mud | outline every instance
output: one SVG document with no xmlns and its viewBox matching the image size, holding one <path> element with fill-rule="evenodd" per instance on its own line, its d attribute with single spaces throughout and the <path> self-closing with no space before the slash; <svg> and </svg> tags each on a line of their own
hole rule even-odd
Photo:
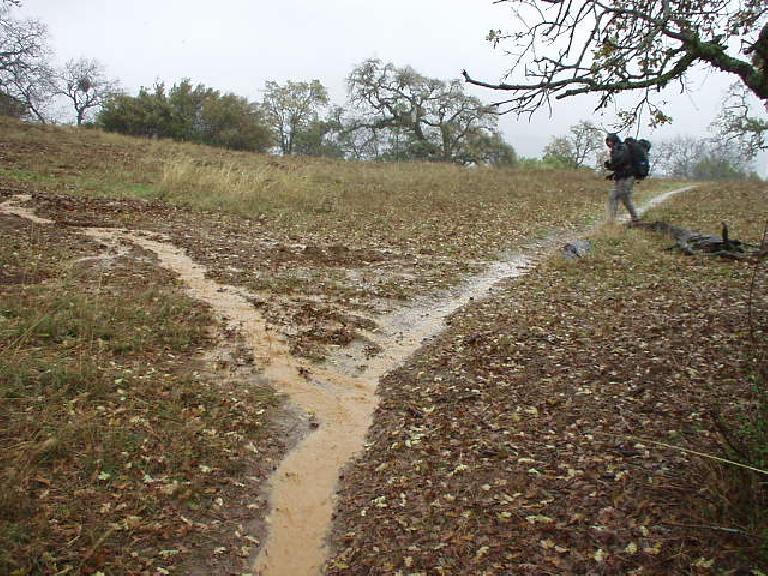
<svg viewBox="0 0 768 576">
<path fill-rule="evenodd" d="M 26 202 L 33 198 L 29 195 L 16 195 L 13 199 L 3 202 L 0 206 L 0 211 L 6 214 L 15 215 L 39 224 L 55 224 L 53 220 L 36 216 L 33 208 L 25 206 L 20 206 L 18 202 Z"/>
<path fill-rule="evenodd" d="M 192 261 L 183 251 L 169 244 L 122 230 L 93 228 L 82 231 L 88 236 L 109 243 L 117 239 L 135 244 L 156 254 L 161 266 L 178 273 L 190 296 L 208 304 L 225 320 L 228 329 L 238 331 L 244 336 L 258 366 L 263 366 L 263 376 L 274 389 L 288 395 L 292 404 L 308 415 L 315 431 L 304 438 L 279 466 L 271 481 L 272 512 L 267 522 L 272 528 L 253 569 L 260 574 L 311 574 L 319 572 L 325 557 L 323 540 L 331 519 L 334 492 L 339 469 L 360 449 L 375 406 L 375 380 L 348 377 L 324 371 L 291 356 L 287 342 L 268 326 L 251 302 L 253 295 L 233 287 L 220 284 L 206 277 L 206 269 Z M 297 550 L 296 542 L 303 542 Z"/>
<path fill-rule="evenodd" d="M 263 376 L 276 391 L 287 394 L 292 404 L 308 415 L 313 432 L 307 435 L 279 466 L 271 481 L 272 513 L 266 522 L 272 527 L 254 567 L 258 574 L 318 574 L 326 556 L 323 541 L 331 520 L 334 493 L 339 470 L 361 447 L 375 407 L 375 379 L 351 377 L 328 371 L 291 356 L 287 341 L 271 329 L 252 304 L 253 295 L 233 287 L 220 284 L 206 277 L 206 268 L 197 264 L 181 250 L 164 241 L 148 238 L 145 234 L 114 228 L 82 228 L 82 234 L 106 244 L 113 251 L 122 243 L 134 244 L 154 253 L 163 267 L 178 274 L 190 296 L 208 304 L 221 316 L 229 330 L 237 330 L 245 337 L 257 365 L 263 366 Z M 4 213 L 17 215 L 43 225 L 56 225 L 53 220 L 34 216 L 34 209 L 17 204 L 31 199 L 27 196 L 18 196 L 13 200 L 3 203 L 0 208 Z"/>
</svg>

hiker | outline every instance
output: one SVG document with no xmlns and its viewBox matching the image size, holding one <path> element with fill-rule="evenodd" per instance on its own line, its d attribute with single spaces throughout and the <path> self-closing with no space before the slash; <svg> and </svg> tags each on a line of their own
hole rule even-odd
<svg viewBox="0 0 768 576">
<path fill-rule="evenodd" d="M 605 162 L 605 167 L 614 173 L 608 176 L 614 183 L 609 200 L 609 217 L 611 221 L 615 220 L 617 214 L 619 201 L 623 203 L 630 215 L 632 223 L 639 223 L 639 217 L 631 198 L 635 179 L 631 156 L 627 146 L 616 133 L 608 133 L 605 141 L 610 151 L 609 160 Z"/>
</svg>

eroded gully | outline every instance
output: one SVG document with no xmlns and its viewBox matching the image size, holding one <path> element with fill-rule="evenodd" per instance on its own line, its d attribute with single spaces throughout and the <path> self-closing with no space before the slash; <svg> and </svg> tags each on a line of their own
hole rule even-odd
<svg viewBox="0 0 768 576">
<path fill-rule="evenodd" d="M 119 229 L 83 228 L 81 232 L 114 248 L 125 242 L 134 244 L 154 253 L 163 267 L 178 274 L 190 296 L 208 304 L 229 326 L 239 330 L 252 350 L 257 365 L 263 366 L 263 376 L 276 391 L 284 393 L 297 408 L 313 417 L 319 426 L 303 438 L 281 463 L 270 479 L 271 512 L 268 520 L 268 536 L 253 567 L 253 572 L 262 576 L 306 576 L 320 574 L 326 555 L 324 542 L 330 528 L 338 476 L 344 465 L 361 450 L 377 404 L 376 387 L 382 376 L 399 365 L 422 345 L 423 341 L 439 334 L 447 317 L 470 301 L 483 298 L 494 285 L 503 280 L 520 277 L 539 259 L 570 238 L 575 233 L 558 234 L 519 253 L 509 255 L 481 274 L 468 279 L 457 289 L 419 300 L 377 320 L 378 330 L 367 335 L 383 352 L 367 361 L 362 348 L 351 347 L 339 353 L 322 366 L 290 356 L 288 343 L 268 326 L 249 300 L 249 294 L 242 289 L 218 283 L 206 277 L 206 268 L 197 264 L 180 249 L 156 234 Z M 42 224 L 55 224 L 53 220 L 37 217 L 32 208 L 20 205 L 32 197 L 20 195 L 0 204 L 0 210 Z M 681 188 L 657 196 L 639 210 L 644 211 L 687 189 Z M 589 234 L 593 229 L 584 229 L 581 234 Z"/>
</svg>

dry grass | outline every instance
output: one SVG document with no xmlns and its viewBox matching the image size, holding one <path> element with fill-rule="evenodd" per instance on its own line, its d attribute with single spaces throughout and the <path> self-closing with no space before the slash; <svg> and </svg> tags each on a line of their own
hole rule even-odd
<svg viewBox="0 0 768 576">
<path fill-rule="evenodd" d="M 265 217 L 273 227 L 294 235 L 312 234 L 334 238 L 346 237 L 351 242 L 373 236 L 378 242 L 421 246 L 426 238 L 440 238 L 450 254 L 461 250 L 461 245 L 480 242 L 488 255 L 546 230 L 586 221 L 602 213 L 610 184 L 588 171 L 551 171 L 472 169 L 440 164 L 348 162 L 328 159 L 284 158 L 172 142 L 135 139 L 100 132 L 37 126 L 0 119 L 1 143 L 0 176 L 9 181 L 34 181 L 39 190 L 104 197 L 135 197 L 161 200 L 195 209 L 213 210 L 250 218 Z M 639 186 L 638 197 L 669 187 L 670 183 L 651 180 Z"/>
<path fill-rule="evenodd" d="M 97 262 L 79 261 L 101 249 L 72 232 L 1 218 L 0 265 L 0 334 L 5 344 L 0 349 L 0 572 L 54 573 L 64 571 L 134 573 L 182 565 L 195 555 L 211 552 L 222 532 L 216 500 L 240 501 L 234 483 L 244 465 L 268 466 L 268 455 L 276 456 L 285 438 L 269 428 L 277 401 L 268 390 L 213 385 L 195 376 L 197 351 L 210 346 L 203 336 L 210 314 L 180 294 L 174 280 L 138 254 L 115 260 L 106 274 Z M 337 282 L 334 306 L 361 306 L 376 297 L 396 298 L 454 282 L 458 272 L 555 228 L 576 226 L 601 216 L 609 184 L 588 172 L 491 170 L 418 163 L 378 164 L 273 157 L 174 143 L 133 139 L 91 131 L 23 124 L 0 118 L 0 189 L 42 192 L 35 200 L 41 214 L 89 225 L 95 222 L 163 231 L 224 282 L 258 287 L 281 296 L 264 304 L 267 318 L 286 317 L 290 328 L 338 310 L 321 308 Z M 284 295 L 313 290 L 311 314 L 302 299 L 287 305 Z M 640 196 L 670 184 L 651 181 L 642 185 Z M 109 202 L 109 198 L 139 198 L 164 202 Z M 255 463 L 251 441 L 261 456 Z M 342 316 L 346 330 L 355 324 Z"/>
<path fill-rule="evenodd" d="M 766 479 L 768 472 L 768 346 L 766 342 L 768 330 L 768 263 L 764 257 L 748 261 L 747 267 L 721 266 L 712 268 L 707 275 L 712 284 L 731 285 L 741 294 L 737 308 L 729 312 L 738 314 L 737 333 L 722 335 L 728 338 L 737 338 L 742 345 L 734 349 L 731 360 L 739 363 L 741 369 L 737 376 L 740 386 L 739 396 L 708 407 L 708 411 L 721 437 L 720 454 L 738 462 L 766 472 L 762 475 L 740 468 L 705 461 L 701 462 L 702 480 L 699 491 L 706 499 L 708 505 L 695 507 L 695 517 L 702 525 L 733 527 L 749 539 L 743 543 L 747 556 L 756 559 L 756 566 L 768 567 L 768 493 Z M 721 232 L 723 223 L 728 224 L 730 238 L 758 246 L 768 243 L 768 185 L 751 183 L 724 183 L 704 187 L 675 199 L 664 210 L 663 217 L 690 228 L 716 234 Z"/>
</svg>

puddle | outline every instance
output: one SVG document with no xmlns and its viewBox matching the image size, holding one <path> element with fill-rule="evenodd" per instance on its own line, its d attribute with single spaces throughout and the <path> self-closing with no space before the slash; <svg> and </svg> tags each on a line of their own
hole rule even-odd
<svg viewBox="0 0 768 576">
<path fill-rule="evenodd" d="M 39 217 L 35 215 L 34 208 L 30 207 L 19 206 L 18 202 L 26 202 L 32 199 L 32 196 L 27 194 L 15 195 L 11 200 L 8 200 L 0 204 L 0 210 L 6 214 L 15 215 L 39 224 L 54 224 L 54 221 L 49 219 Z"/>
<path fill-rule="evenodd" d="M 555 234 L 493 264 L 483 273 L 470 278 L 457 288 L 420 299 L 392 313 L 377 318 L 378 329 L 366 335 L 382 352 L 366 361 L 365 348 L 358 344 L 341 350 L 321 366 L 291 356 L 287 342 L 269 326 L 250 301 L 254 297 L 246 291 L 205 278 L 206 269 L 158 235 L 117 229 L 82 228 L 81 233 L 105 243 L 111 250 L 121 243 L 132 243 L 154 253 L 162 266 L 178 274 L 192 297 L 209 304 L 231 329 L 240 330 L 253 354 L 257 366 L 263 366 L 263 375 L 274 389 L 287 395 L 293 404 L 308 415 L 314 426 L 281 463 L 270 480 L 270 499 L 272 511 L 268 519 L 268 536 L 251 570 L 263 576 L 299 576 L 320 574 L 326 557 L 324 541 L 330 527 L 339 472 L 361 449 L 377 403 L 375 392 L 379 378 L 402 363 L 422 345 L 423 341 L 439 334 L 443 330 L 446 318 L 471 301 L 484 299 L 498 282 L 521 276 L 542 257 L 575 237 L 591 233 L 599 227 L 599 223 L 589 230 Z M 55 224 L 52 220 L 35 216 L 33 209 L 17 205 L 31 199 L 27 194 L 0 204 L 0 212 L 19 216 L 40 224 Z M 689 188 L 682 188 L 662 194 L 639 208 L 642 212 Z"/>
<path fill-rule="evenodd" d="M 182 250 L 166 242 L 151 239 L 139 232 L 108 228 L 81 228 L 80 233 L 106 244 L 110 250 L 126 242 L 153 252 L 163 267 L 178 274 L 190 296 L 208 304 L 224 321 L 229 329 L 239 330 L 254 356 L 256 365 L 263 366 L 263 376 L 275 390 L 288 396 L 291 403 L 307 414 L 315 427 L 281 463 L 271 479 L 270 496 L 272 511 L 267 520 L 269 535 L 253 568 L 256 573 L 265 576 L 319 574 L 325 558 L 324 539 L 330 526 L 339 471 L 362 447 L 376 405 L 375 388 L 378 380 L 365 377 L 354 378 L 319 367 L 291 356 L 287 342 L 269 327 L 250 301 L 253 296 L 235 287 L 220 284 L 206 277 L 206 268 L 197 264 Z M 56 224 L 52 220 L 35 216 L 33 208 L 17 205 L 32 198 L 26 194 L 0 204 L 0 210 L 45 225 Z"/>
</svg>

